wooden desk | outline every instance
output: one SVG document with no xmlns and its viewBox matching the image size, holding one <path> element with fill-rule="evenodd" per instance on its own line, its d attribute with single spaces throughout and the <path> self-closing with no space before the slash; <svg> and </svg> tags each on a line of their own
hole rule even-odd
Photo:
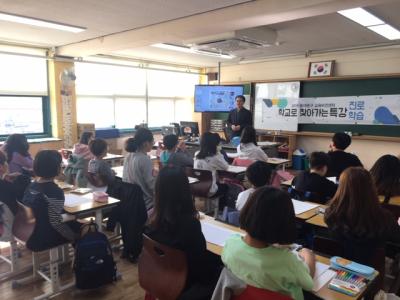
<svg viewBox="0 0 400 300">
<path fill-rule="evenodd" d="M 308 223 L 312 225 L 320 227 L 327 228 L 327 226 L 324 220 L 324 214 L 316 214 L 316 215 L 312 217 L 307 220 L 306 219 L 306 223 Z"/>
<path fill-rule="evenodd" d="M 102 229 L 103 209 L 110 208 L 115 206 L 121 201 L 112 197 L 108 197 L 108 201 L 104 203 L 97 202 L 92 200 L 72 207 L 64 206 L 64 210 L 69 214 L 77 216 L 84 213 L 93 212 L 95 213 L 95 221 L 98 226 L 98 230 L 101 231 Z M 80 195 L 74 194 L 86 199 L 93 199 L 93 193 L 87 193 L 89 194 Z"/>
<path fill-rule="evenodd" d="M 314 293 L 318 296 L 323 299 L 330 300 L 356 300 L 361 299 L 364 295 L 366 291 L 367 287 L 365 287 L 363 291 L 356 297 L 352 297 L 335 291 L 328 288 L 327 284 L 318 291 Z M 244 231 L 237 227 L 232 226 L 221 222 L 216 221 L 212 218 L 208 216 L 204 216 L 200 221 L 203 222 L 226 228 L 239 233 L 243 234 Z M 223 248 L 221 246 L 207 242 L 207 249 L 214 254 L 221 255 Z M 326 264 L 330 264 L 329 258 L 324 257 L 322 256 L 316 255 L 316 261 Z M 375 279 L 378 274 L 377 271 L 375 275 Z M 371 285 L 372 281 L 368 284 Z"/>
<path fill-rule="evenodd" d="M 268 158 L 267 161 L 267 163 L 275 166 L 276 167 L 282 166 L 282 170 L 285 171 L 286 165 L 288 165 L 292 162 L 291 161 L 287 159 L 277 158 Z"/>
<path fill-rule="evenodd" d="M 123 166 L 117 166 L 119 167 L 114 167 L 112 168 L 116 174 L 116 178 L 117 177 L 122 179 L 123 173 Z M 200 181 L 196 178 L 190 177 L 188 177 L 189 180 L 189 184 L 192 184 L 198 182 Z"/>
<path fill-rule="evenodd" d="M 281 186 L 287 188 L 291 187 L 292 185 L 293 179 L 292 179 L 285 181 L 281 182 Z"/>
<path fill-rule="evenodd" d="M 394 196 L 389 199 L 389 203 L 387 204 L 396 205 L 400 206 L 400 196 Z M 382 204 L 384 201 L 385 197 L 381 195 L 379 196 L 379 200 Z"/>
</svg>

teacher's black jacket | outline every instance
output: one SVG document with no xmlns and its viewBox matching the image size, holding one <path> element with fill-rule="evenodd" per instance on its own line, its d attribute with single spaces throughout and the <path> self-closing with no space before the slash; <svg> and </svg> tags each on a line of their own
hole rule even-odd
<svg viewBox="0 0 400 300">
<path fill-rule="evenodd" d="M 240 130 L 238 131 L 232 131 L 232 137 L 239 136 L 240 136 L 242 131 L 244 127 L 248 126 L 252 126 L 252 113 L 248 110 L 246 108 L 242 108 L 242 109 L 238 111 L 237 107 L 229 112 L 229 115 L 227 121 L 229 128 L 233 125 L 240 125 Z"/>
</svg>

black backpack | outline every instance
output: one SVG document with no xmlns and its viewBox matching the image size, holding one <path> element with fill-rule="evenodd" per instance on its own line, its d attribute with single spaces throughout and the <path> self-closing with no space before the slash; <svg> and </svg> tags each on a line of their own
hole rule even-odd
<svg viewBox="0 0 400 300">
<path fill-rule="evenodd" d="M 76 287 L 80 289 L 92 289 L 116 281 L 117 275 L 116 265 L 113 259 L 112 250 L 106 235 L 98 231 L 97 224 L 91 222 L 91 223 L 83 226 L 82 229 L 88 228 L 88 232 L 83 235 L 81 239 L 76 242 L 75 251 L 74 269 L 76 281 Z"/>
</svg>

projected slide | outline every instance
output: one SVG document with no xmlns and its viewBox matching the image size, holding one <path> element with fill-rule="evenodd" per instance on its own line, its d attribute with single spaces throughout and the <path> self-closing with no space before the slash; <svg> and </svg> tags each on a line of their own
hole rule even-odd
<svg viewBox="0 0 400 300">
<path fill-rule="evenodd" d="M 200 85 L 195 86 L 195 112 L 227 112 L 234 108 L 235 108 L 235 100 L 236 96 L 243 94 L 243 86 L 218 86 Z"/>
</svg>

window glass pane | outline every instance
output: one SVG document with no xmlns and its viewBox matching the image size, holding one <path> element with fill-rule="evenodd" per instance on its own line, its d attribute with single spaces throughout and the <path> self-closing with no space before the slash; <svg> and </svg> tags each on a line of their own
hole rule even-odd
<svg viewBox="0 0 400 300">
<path fill-rule="evenodd" d="M 14 133 L 44 133 L 43 122 L 42 97 L 14 97 L 2 96 L 0 99 L 0 135 L 6 135 Z"/>
<path fill-rule="evenodd" d="M 160 71 L 148 70 L 148 90 L 149 96 L 168 97 L 193 97 L 194 93 L 194 86 L 199 83 L 200 76 L 197 74 L 175 73 L 173 72 Z"/>
<path fill-rule="evenodd" d="M 22 94 L 46 95 L 48 94 L 47 87 L 47 63 L 45 59 L 34 58 L 15 55 L 8 55 L 0 54 L 0 93 L 7 94 Z"/>
<path fill-rule="evenodd" d="M 160 126 L 169 125 L 174 119 L 174 103 L 173 99 L 150 99 L 148 105 L 148 127 L 156 127 Z"/>
<path fill-rule="evenodd" d="M 188 121 L 192 120 L 193 116 L 193 114 L 194 108 L 193 110 L 194 105 L 190 98 L 186 99 L 181 99 L 175 100 L 175 122 L 179 123 L 181 121 Z"/>
<path fill-rule="evenodd" d="M 76 91 L 77 95 L 145 95 L 146 79 L 146 75 L 145 70 L 128 67 L 113 66 L 87 63 L 75 63 L 76 81 Z"/>
<path fill-rule="evenodd" d="M 114 126 L 114 104 L 112 98 L 91 98 L 77 97 L 77 119 L 78 123 L 94 123 L 96 128 L 106 128 Z"/>
<path fill-rule="evenodd" d="M 117 98 L 115 102 L 115 124 L 117 128 L 134 128 L 135 126 L 146 122 L 146 102 L 144 98 L 142 99 Z"/>
</svg>

